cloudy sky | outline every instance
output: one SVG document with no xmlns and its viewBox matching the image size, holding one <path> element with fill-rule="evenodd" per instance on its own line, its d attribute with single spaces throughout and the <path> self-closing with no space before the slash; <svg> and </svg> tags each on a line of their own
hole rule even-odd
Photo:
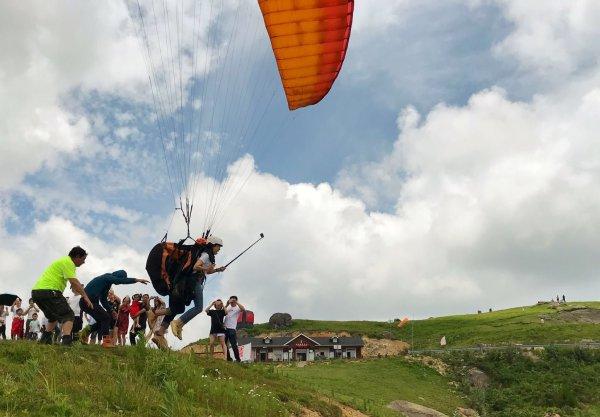
<svg viewBox="0 0 600 417">
<path fill-rule="evenodd" d="M 215 232 L 226 241 L 220 258 L 227 261 L 262 231 L 266 240 L 222 275 L 208 280 L 205 301 L 234 294 L 264 322 L 274 312 L 289 312 L 296 318 L 385 320 L 396 317 L 422 317 L 528 304 L 564 293 L 571 299 L 596 299 L 599 293 L 600 241 L 600 34 L 600 3 L 592 0 L 545 0 L 357 1 L 352 35 L 345 66 L 329 96 L 318 105 L 292 114 L 287 112 L 271 56 L 263 53 L 269 42 L 259 19 L 251 23 L 258 6 L 252 1 L 237 3 L 231 0 L 196 30 L 204 81 L 221 79 L 232 89 L 216 90 L 190 105 L 202 121 L 211 99 L 222 102 L 221 126 L 255 133 L 251 147 L 244 143 L 227 153 L 228 140 L 213 127 L 194 158 L 213 156 L 221 168 L 214 179 L 210 169 L 189 172 L 185 180 L 199 184 L 195 207 L 206 207 L 211 191 L 231 174 L 228 184 L 245 184 L 221 210 Z M 169 230 L 170 238 L 184 237 L 184 225 L 174 208 L 138 27 L 124 1 L 2 2 L 0 10 L 0 291 L 26 295 L 47 264 L 79 243 L 91 253 L 78 275 L 84 283 L 104 272 L 125 268 L 130 275 L 143 276 L 147 252 Z M 199 315 L 185 330 L 185 343 L 207 334 L 208 319 Z M 192 91 L 195 78 L 184 67 L 184 84 Z M 235 95 L 236 84 L 248 89 L 248 101 Z M 199 233 L 205 223 L 199 214 L 191 225 Z M 231 26 L 239 35 L 226 38 Z M 134 288 L 117 288 L 122 295 Z"/>
</svg>

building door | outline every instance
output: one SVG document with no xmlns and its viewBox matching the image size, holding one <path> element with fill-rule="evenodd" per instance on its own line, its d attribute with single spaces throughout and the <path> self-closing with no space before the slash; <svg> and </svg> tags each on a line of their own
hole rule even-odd
<svg viewBox="0 0 600 417">
<path fill-rule="evenodd" d="M 307 359 L 307 350 L 305 349 L 297 349 L 296 352 L 296 360 L 301 361 L 306 361 Z"/>
<path fill-rule="evenodd" d="M 268 357 L 268 356 L 267 352 L 260 352 L 260 356 L 259 361 L 262 362 L 266 362 Z"/>
</svg>

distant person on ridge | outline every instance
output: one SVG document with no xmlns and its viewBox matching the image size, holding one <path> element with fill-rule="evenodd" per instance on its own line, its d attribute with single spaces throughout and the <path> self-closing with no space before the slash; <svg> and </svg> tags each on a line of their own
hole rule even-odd
<svg viewBox="0 0 600 417">
<path fill-rule="evenodd" d="M 245 311 L 245 307 L 238 302 L 238 297 L 234 295 L 229 298 L 225 309 L 226 315 L 224 322 L 226 330 L 225 335 L 225 342 L 230 344 L 233 351 L 236 362 L 241 362 L 237 342 L 237 333 L 236 333 L 238 317 L 241 312 Z M 227 361 L 232 361 L 229 350 L 227 350 Z"/>
<path fill-rule="evenodd" d="M 165 315 L 159 330 L 155 332 L 153 340 L 161 349 L 167 349 L 168 345 L 164 336 L 166 330 L 171 324 L 171 329 L 174 335 L 181 340 L 183 326 L 202 311 L 203 307 L 203 291 L 206 278 L 206 275 L 224 271 L 225 267 L 215 267 L 215 257 L 218 253 L 223 245 L 223 240 L 215 236 L 209 236 L 206 242 L 206 249 L 200 256 L 194 265 L 192 277 L 195 281 L 192 294 L 186 293 L 181 293 L 176 287 L 169 296 L 169 307 L 165 309 L 156 311 L 156 315 Z M 177 320 L 173 320 L 176 315 L 185 311 L 186 302 L 189 298 L 193 298 L 194 307 L 186 312 Z"/>
<path fill-rule="evenodd" d="M 66 299 L 63 295 L 67 282 L 69 282 L 74 293 L 81 295 L 84 304 L 91 308 L 92 304 L 85 291 L 83 286 L 76 277 L 76 269 L 85 263 L 87 255 L 85 250 L 78 246 L 71 249 L 68 255 L 53 262 L 43 273 L 33 287 L 31 298 L 49 320 L 39 343 L 52 344 L 52 335 L 58 322 L 61 322 L 62 345 L 72 345 L 72 329 L 75 316 Z"/>
<path fill-rule="evenodd" d="M 132 284 L 139 283 L 147 284 L 149 280 L 137 278 L 128 278 L 124 269 L 110 273 L 104 274 L 93 279 L 86 285 L 85 290 L 91 302 L 91 306 L 85 303 L 81 299 L 80 306 L 83 311 L 93 317 L 96 322 L 91 328 L 92 333 L 97 330 L 102 339 L 102 347 L 114 347 L 112 335 L 110 335 L 111 325 L 112 321 L 116 322 L 119 311 L 114 309 L 114 304 L 108 298 L 112 285 Z"/>
</svg>

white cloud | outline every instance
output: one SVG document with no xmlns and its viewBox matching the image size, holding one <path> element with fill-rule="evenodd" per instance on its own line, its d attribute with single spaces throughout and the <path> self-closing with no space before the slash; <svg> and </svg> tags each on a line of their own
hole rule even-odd
<svg viewBox="0 0 600 417">
<path fill-rule="evenodd" d="M 355 2 L 355 8 L 353 22 L 353 31 L 358 33 L 361 32 L 368 32 L 372 31 L 383 32 L 390 26 L 400 24 L 403 20 L 403 16 L 402 12 L 411 6 L 411 2 L 404 0 L 390 0 L 383 2 L 372 1 L 360 2 Z"/>
<path fill-rule="evenodd" d="M 526 69 L 532 69 L 547 77 L 560 77 L 597 64 L 600 53 L 600 46 L 597 41 L 600 36 L 600 28 L 597 24 L 600 18 L 600 3 L 593 0 L 583 0 L 563 1 L 559 0 L 539 1 L 495 0 L 502 8 L 507 19 L 516 26 L 510 35 L 496 46 L 497 54 L 515 56 Z"/>
<path fill-rule="evenodd" d="M 0 58 L 0 111 L 3 116 L 0 125 L 0 187 L 5 188 L 17 185 L 25 174 L 34 172 L 45 163 L 52 165 L 60 164 L 61 153 L 70 153 L 93 146 L 89 123 L 84 117 L 72 114 L 61 105 L 67 94 L 74 88 L 95 89 L 106 91 L 129 91 L 145 80 L 139 46 L 133 34 L 124 5 L 120 2 L 87 3 L 27 1 L 23 2 L 5 2 L 0 5 L 0 48 L 3 52 Z"/>
</svg>

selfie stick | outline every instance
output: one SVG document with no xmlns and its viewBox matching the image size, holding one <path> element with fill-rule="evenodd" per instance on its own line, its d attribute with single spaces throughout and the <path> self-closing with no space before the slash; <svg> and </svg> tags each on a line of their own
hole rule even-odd
<svg viewBox="0 0 600 417">
<path fill-rule="evenodd" d="M 224 266 L 224 268 L 228 267 L 228 266 L 240 257 L 251 248 L 261 240 L 264 238 L 264 234 L 262 233 L 260 233 L 260 238 L 258 239 L 247 248 L 239 254 L 237 256 Z"/>
</svg>

